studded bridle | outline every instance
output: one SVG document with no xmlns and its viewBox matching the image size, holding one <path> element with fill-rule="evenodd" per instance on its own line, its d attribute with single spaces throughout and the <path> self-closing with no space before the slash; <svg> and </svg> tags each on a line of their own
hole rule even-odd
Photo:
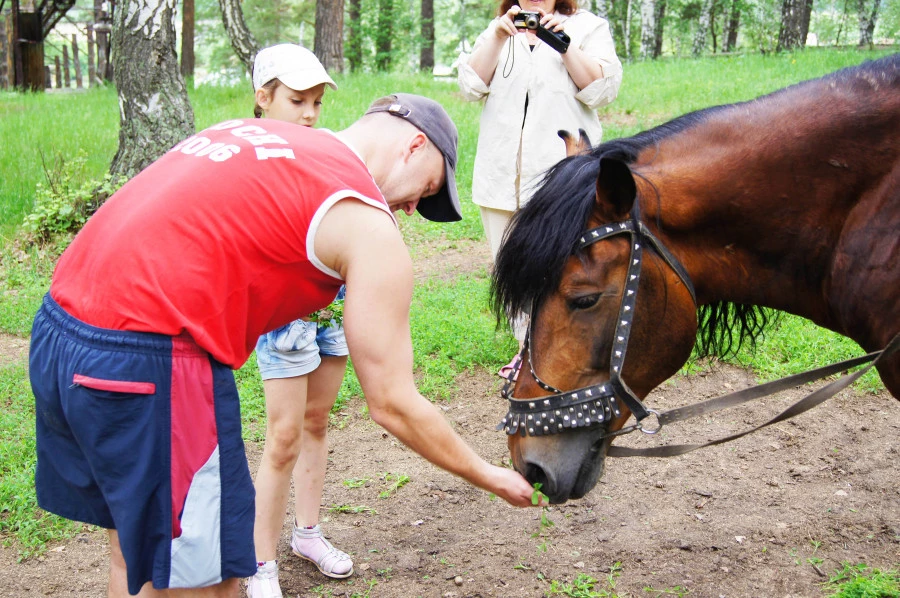
<svg viewBox="0 0 900 598">
<path fill-rule="evenodd" d="M 663 425 L 707 415 L 716 411 L 773 395 L 784 390 L 837 374 L 839 378 L 814 391 L 767 421 L 747 430 L 703 443 L 673 445 L 641 448 L 612 446 L 607 451 L 607 456 L 627 457 L 632 456 L 670 457 L 733 440 L 812 409 L 851 384 L 891 355 L 900 352 L 900 333 L 895 334 L 884 349 L 706 400 L 698 404 L 676 408 L 660 413 L 646 407 L 621 378 L 634 312 L 642 265 L 643 247 L 648 243 L 679 277 L 697 305 L 695 290 L 684 267 L 639 219 L 638 206 L 635 202 L 631 220 L 600 226 L 589 230 L 579 238 L 573 251 L 579 251 L 599 241 L 618 235 L 629 235 L 631 242 L 629 264 L 611 351 L 609 381 L 570 391 L 563 391 L 543 381 L 536 372 L 530 345 L 533 334 L 534 317 L 530 318 L 525 340 L 513 372 L 508 377 L 500 395 L 509 401 L 509 411 L 496 428 L 510 435 L 539 436 L 558 434 L 567 430 L 608 425 L 614 417 L 620 416 L 619 401 L 628 407 L 638 423 L 603 435 L 600 439 L 640 430 L 648 434 L 656 434 Z M 527 359 L 529 372 L 539 387 L 552 394 L 547 396 L 527 399 L 517 399 L 511 395 L 522 362 Z M 658 424 L 651 428 L 641 423 L 653 414 Z M 850 369 L 865 364 L 864 368 L 848 373 Z M 532 307 L 532 317 L 536 312 L 536 300 Z"/>
<path fill-rule="evenodd" d="M 620 416 L 619 400 L 631 411 L 638 423 L 621 433 L 637 429 L 654 434 L 659 428 L 644 428 L 640 422 L 656 411 L 647 408 L 621 378 L 631 330 L 642 266 L 643 247 L 648 243 L 679 277 L 697 304 L 694 288 L 684 267 L 639 219 L 638 206 L 635 202 L 631 220 L 599 226 L 587 231 L 580 237 L 574 249 L 574 253 L 602 240 L 621 235 L 628 235 L 630 239 L 630 257 L 611 350 L 609 380 L 602 383 L 569 391 L 562 391 L 543 381 L 536 372 L 530 346 L 533 334 L 534 316 L 530 320 L 523 347 L 513 372 L 509 376 L 501 394 L 510 404 L 509 411 L 497 427 L 510 435 L 516 434 L 537 436 L 557 434 L 569 429 L 585 428 L 608 424 L 615 417 Z M 526 357 L 530 374 L 538 386 L 552 394 L 540 398 L 518 399 L 512 396 L 512 386 Z"/>
</svg>

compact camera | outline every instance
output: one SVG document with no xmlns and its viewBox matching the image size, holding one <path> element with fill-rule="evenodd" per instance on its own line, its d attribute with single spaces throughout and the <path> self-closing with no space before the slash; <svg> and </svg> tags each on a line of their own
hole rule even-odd
<svg viewBox="0 0 900 598">
<path fill-rule="evenodd" d="M 561 54 L 566 52 L 571 41 L 568 35 L 564 32 L 554 32 L 544 27 L 540 22 L 541 17 L 540 13 L 534 12 L 522 11 L 513 16 L 513 23 L 516 28 L 534 30 L 538 39 L 546 43 L 552 48 Z"/>
</svg>

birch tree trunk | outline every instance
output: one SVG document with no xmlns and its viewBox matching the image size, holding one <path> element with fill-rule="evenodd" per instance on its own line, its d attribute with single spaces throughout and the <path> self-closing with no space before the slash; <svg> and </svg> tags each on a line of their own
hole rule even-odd
<svg viewBox="0 0 900 598">
<path fill-rule="evenodd" d="M 625 13 L 625 18 L 624 45 L 626 58 L 631 58 L 631 35 L 632 13 L 632 0 L 626 0 Z"/>
<path fill-rule="evenodd" d="M 857 4 L 857 8 L 859 27 L 859 47 L 873 46 L 873 36 L 880 6 L 880 0 L 875 0 L 871 12 L 867 11 L 866 0 L 858 0 Z"/>
<path fill-rule="evenodd" d="M 252 73 L 254 59 L 260 48 L 254 37 L 246 25 L 239 0 L 218 0 L 222 14 L 224 27 L 234 50 L 238 58 L 244 66 L 248 73 Z"/>
<path fill-rule="evenodd" d="M 194 116 L 179 69 L 175 48 L 176 42 L 174 23 L 175 0 L 123 0 L 116 6 L 112 36 L 112 50 L 120 113 L 119 147 L 110 167 L 111 174 L 132 177 L 158 158 L 176 143 L 194 132 Z"/>
<path fill-rule="evenodd" d="M 654 57 L 656 45 L 656 22 L 655 24 L 656 11 L 655 0 L 641 0 L 641 34 L 640 55 L 641 59 L 648 59 Z"/>
<path fill-rule="evenodd" d="M 712 8 L 712 0 L 703 0 L 697 30 L 695 34 L 692 50 L 692 54 L 695 58 L 699 56 L 706 50 L 708 32 L 710 27 L 710 23 Z"/>
</svg>

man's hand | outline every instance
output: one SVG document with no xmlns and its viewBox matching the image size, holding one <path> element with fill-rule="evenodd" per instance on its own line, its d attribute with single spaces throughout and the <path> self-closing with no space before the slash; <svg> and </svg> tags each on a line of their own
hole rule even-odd
<svg viewBox="0 0 900 598">
<path fill-rule="evenodd" d="M 507 501 L 511 505 L 519 507 L 539 506 L 537 507 L 550 506 L 544 494 L 535 491 L 534 487 L 530 484 L 516 471 L 506 468 L 491 465 L 489 473 L 491 486 L 488 490 Z"/>
</svg>

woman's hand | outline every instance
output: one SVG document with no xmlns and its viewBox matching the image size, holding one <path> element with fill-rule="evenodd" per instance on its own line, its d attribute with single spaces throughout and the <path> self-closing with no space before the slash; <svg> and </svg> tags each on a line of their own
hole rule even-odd
<svg viewBox="0 0 900 598">
<path fill-rule="evenodd" d="M 519 32 L 513 24 L 513 17 L 521 11 L 521 8 L 517 5 L 513 5 L 505 14 L 493 20 L 492 25 L 494 33 L 498 39 L 502 40 L 515 35 Z"/>
<path fill-rule="evenodd" d="M 564 31 L 563 23 L 565 19 L 563 16 L 555 13 L 551 14 L 544 13 L 543 9 L 537 9 L 542 15 L 540 23 L 546 29 L 556 32 L 560 32 Z"/>
</svg>

